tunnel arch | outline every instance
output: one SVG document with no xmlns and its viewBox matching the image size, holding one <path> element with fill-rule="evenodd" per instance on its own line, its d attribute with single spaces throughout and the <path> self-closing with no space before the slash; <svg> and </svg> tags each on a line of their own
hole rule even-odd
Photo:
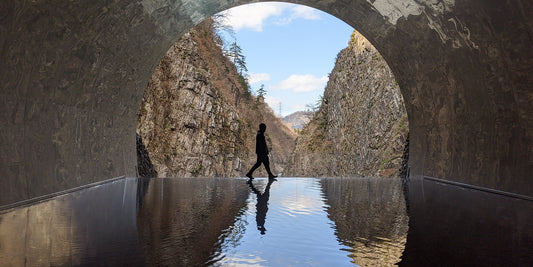
<svg viewBox="0 0 533 267">
<path fill-rule="evenodd" d="M 40 1 L 26 2 L 1 0 L 0 5 L 0 78 L 2 82 L 0 106 L 0 172 L 3 176 L 0 192 L 0 206 L 115 177 L 136 175 L 135 130 L 137 112 L 144 89 L 154 68 L 169 47 L 185 32 L 204 19 L 220 11 L 239 5 L 259 1 L 239 0 L 218 1 L 210 0 L 75 1 Z M 518 1 L 449 0 L 445 1 L 414 0 L 388 1 L 296 0 L 287 2 L 306 5 L 322 10 L 344 21 L 360 32 L 378 49 L 390 66 L 401 88 L 410 122 L 410 158 L 411 176 L 426 176 L 531 196 L 533 165 L 533 101 L 531 73 L 533 69 L 533 3 Z"/>
</svg>

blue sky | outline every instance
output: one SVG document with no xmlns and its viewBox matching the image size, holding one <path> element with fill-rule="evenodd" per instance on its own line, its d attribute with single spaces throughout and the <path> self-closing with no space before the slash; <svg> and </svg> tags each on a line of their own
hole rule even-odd
<svg viewBox="0 0 533 267">
<path fill-rule="evenodd" d="M 339 51 L 346 47 L 350 38 L 353 28 L 342 21 L 322 11 L 305 6 L 276 2 L 250 4 L 237 7 L 225 11 L 227 18 L 226 23 L 232 26 L 235 31 L 235 37 L 245 56 L 248 69 L 249 80 L 254 92 L 263 84 L 267 90 L 266 101 L 278 114 L 280 101 L 284 117 L 293 112 L 306 109 L 306 104 L 315 104 L 323 92 L 328 79 L 328 75 L 334 67 L 335 58 Z"/>
</svg>

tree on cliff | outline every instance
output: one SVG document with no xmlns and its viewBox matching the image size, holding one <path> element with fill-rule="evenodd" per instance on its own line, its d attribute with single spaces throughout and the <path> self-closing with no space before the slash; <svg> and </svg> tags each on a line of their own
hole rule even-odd
<svg viewBox="0 0 533 267">
<path fill-rule="evenodd" d="M 266 89 L 264 88 L 264 84 L 261 84 L 261 85 L 257 92 L 257 103 L 260 103 L 261 99 L 264 103 L 264 97 L 266 94 Z"/>
<path fill-rule="evenodd" d="M 211 18 L 213 22 L 211 25 L 213 36 L 213 41 L 222 49 L 226 52 L 224 48 L 228 46 L 228 42 L 226 38 L 229 37 L 228 36 L 235 40 L 235 32 L 232 26 L 227 23 L 227 13 L 219 13 L 212 16 Z"/>
<path fill-rule="evenodd" d="M 245 60 L 245 56 L 243 55 L 242 48 L 235 42 L 234 42 L 230 45 L 229 52 L 229 57 L 231 58 L 233 63 L 236 67 L 239 73 L 239 74 L 243 75 L 244 73 L 248 71 L 247 68 Z"/>
</svg>

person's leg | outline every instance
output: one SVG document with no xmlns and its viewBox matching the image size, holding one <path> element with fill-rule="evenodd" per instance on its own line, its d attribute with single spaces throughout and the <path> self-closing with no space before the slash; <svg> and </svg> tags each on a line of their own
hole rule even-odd
<svg viewBox="0 0 533 267">
<path fill-rule="evenodd" d="M 266 155 L 261 158 L 261 159 L 269 176 L 269 178 L 275 178 L 278 177 L 271 173 L 270 167 L 268 155 Z"/>
<path fill-rule="evenodd" d="M 260 166 L 262 162 L 260 156 L 258 155 L 257 161 L 252 167 L 248 173 L 246 175 L 247 177 L 252 178 L 252 175 L 255 170 Z"/>
</svg>

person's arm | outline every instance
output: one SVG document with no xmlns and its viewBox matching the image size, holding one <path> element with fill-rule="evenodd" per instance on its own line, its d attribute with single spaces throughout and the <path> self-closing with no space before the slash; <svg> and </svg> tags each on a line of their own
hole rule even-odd
<svg viewBox="0 0 533 267">
<path fill-rule="evenodd" d="M 265 140 L 265 145 L 267 153 L 268 154 L 270 154 L 270 150 L 269 147 L 272 147 L 272 143 L 270 138 L 269 138 Z"/>
</svg>

